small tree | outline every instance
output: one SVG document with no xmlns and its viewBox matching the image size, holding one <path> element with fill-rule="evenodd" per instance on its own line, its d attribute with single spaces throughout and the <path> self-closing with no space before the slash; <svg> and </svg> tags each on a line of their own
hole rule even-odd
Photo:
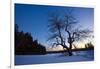
<svg viewBox="0 0 100 69">
<path fill-rule="evenodd" d="M 85 44 L 85 48 L 92 49 L 94 49 L 94 45 L 90 42 Z"/>
</svg>

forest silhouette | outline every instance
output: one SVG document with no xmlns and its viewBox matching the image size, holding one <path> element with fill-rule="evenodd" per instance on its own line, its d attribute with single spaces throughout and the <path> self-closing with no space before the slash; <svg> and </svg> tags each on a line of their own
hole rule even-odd
<svg viewBox="0 0 100 69">
<path fill-rule="evenodd" d="M 43 47 L 43 45 L 38 43 L 38 40 L 33 40 L 33 39 L 30 33 L 26 32 L 28 33 L 24 33 L 23 31 L 19 31 L 18 26 L 19 25 L 15 24 L 15 55 L 27 55 L 36 54 L 34 55 L 40 54 L 38 55 L 42 54 L 46 54 L 46 49 L 44 45 Z"/>
</svg>

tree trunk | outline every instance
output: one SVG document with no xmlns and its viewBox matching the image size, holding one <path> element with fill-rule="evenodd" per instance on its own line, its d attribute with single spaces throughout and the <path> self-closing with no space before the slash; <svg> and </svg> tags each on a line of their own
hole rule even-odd
<svg viewBox="0 0 100 69">
<path fill-rule="evenodd" d="M 72 54 L 72 50 L 65 45 L 61 45 L 64 47 L 62 48 L 66 48 L 68 52 L 69 56 L 70 56 L 74 55 Z"/>
<path fill-rule="evenodd" d="M 69 56 L 70 56 L 74 55 L 72 54 L 72 50 L 70 49 L 68 49 Z"/>
<path fill-rule="evenodd" d="M 72 50 L 72 42 L 69 43 L 70 45 L 69 49 Z"/>
<path fill-rule="evenodd" d="M 70 56 L 74 55 L 72 53 L 72 43 L 68 43 L 70 44 L 69 50 L 70 52 Z"/>
</svg>

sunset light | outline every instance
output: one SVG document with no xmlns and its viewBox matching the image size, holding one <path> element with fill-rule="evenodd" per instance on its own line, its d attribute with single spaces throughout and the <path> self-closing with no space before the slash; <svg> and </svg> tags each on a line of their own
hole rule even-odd
<svg viewBox="0 0 100 69">
<path fill-rule="evenodd" d="M 15 50 L 14 49 L 15 59 L 15 65 L 20 65 L 35 64 L 54 63 L 67 62 L 86 61 L 93 61 L 94 59 L 94 46 L 95 48 L 94 41 L 94 8 L 79 7 L 69 6 L 57 6 L 43 5 L 25 4 L 15 4 L 14 7 L 15 8 L 14 11 L 15 11 L 14 16 L 15 20 L 14 29 L 15 40 L 14 44 Z"/>
</svg>

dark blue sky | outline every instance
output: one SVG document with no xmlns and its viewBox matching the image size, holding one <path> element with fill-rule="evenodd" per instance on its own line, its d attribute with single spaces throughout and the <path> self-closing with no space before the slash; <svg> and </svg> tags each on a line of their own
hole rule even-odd
<svg viewBox="0 0 100 69">
<path fill-rule="evenodd" d="M 80 25 L 84 28 L 92 29 L 93 31 L 94 16 L 94 9 L 92 8 L 85 8 L 79 7 L 81 8 L 77 7 L 63 7 L 55 6 L 51 6 L 43 5 L 45 6 L 41 5 L 23 4 L 15 4 L 15 23 L 18 24 L 20 30 L 23 30 L 25 32 L 30 32 L 32 34 L 33 38 L 34 39 L 38 39 L 40 43 L 45 44 L 43 45 L 48 45 L 45 43 L 47 43 L 46 41 L 48 37 L 48 28 L 47 26 L 49 22 L 48 21 L 49 15 L 48 17 L 49 13 L 54 12 L 58 12 L 62 13 L 67 11 L 68 9 L 72 9 L 74 10 L 73 13 L 79 22 L 79 26 Z"/>
</svg>

